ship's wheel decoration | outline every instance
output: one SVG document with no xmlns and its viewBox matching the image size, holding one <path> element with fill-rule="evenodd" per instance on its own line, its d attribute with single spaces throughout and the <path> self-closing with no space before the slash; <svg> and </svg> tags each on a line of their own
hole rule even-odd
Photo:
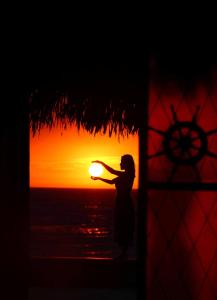
<svg viewBox="0 0 217 300">
<path fill-rule="evenodd" d="M 165 131 L 151 127 L 149 129 L 157 133 L 163 137 L 162 146 L 162 150 L 157 152 L 154 154 L 149 156 L 149 158 L 158 157 L 162 155 L 166 155 L 168 159 L 174 163 L 174 165 L 170 175 L 167 181 L 171 181 L 175 175 L 178 169 L 182 165 L 187 165 L 193 168 L 198 181 L 201 181 L 200 174 L 198 169 L 197 164 L 205 155 L 210 156 L 217 159 L 217 154 L 211 152 L 208 148 L 208 138 L 212 135 L 217 133 L 217 128 L 211 130 L 206 132 L 199 126 L 197 120 L 198 114 L 200 107 L 198 106 L 193 116 L 191 121 L 179 121 L 176 113 L 173 106 L 171 104 L 171 111 L 173 118 L 173 124 Z"/>
</svg>

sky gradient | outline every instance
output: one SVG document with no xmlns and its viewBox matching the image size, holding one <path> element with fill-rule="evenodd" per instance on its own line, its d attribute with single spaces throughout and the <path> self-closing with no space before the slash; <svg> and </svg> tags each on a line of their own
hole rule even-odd
<svg viewBox="0 0 217 300">
<path fill-rule="evenodd" d="M 94 136 L 83 130 L 78 131 L 74 126 L 65 131 L 58 127 L 51 130 L 46 128 L 42 129 L 39 135 L 33 137 L 30 131 L 30 187 L 53 187 L 76 188 L 115 188 L 100 181 L 94 181 L 90 179 L 90 175 L 88 170 L 92 160 L 101 160 L 115 169 L 120 169 L 120 159 L 123 154 L 130 154 L 134 157 L 136 169 L 136 176 L 133 188 L 138 188 L 138 139 L 137 135 L 126 137 L 119 140 L 117 136 L 112 136 L 111 138 L 107 135 L 98 134 Z M 104 170 L 102 177 L 107 178 L 114 178 L 114 176 Z"/>
</svg>

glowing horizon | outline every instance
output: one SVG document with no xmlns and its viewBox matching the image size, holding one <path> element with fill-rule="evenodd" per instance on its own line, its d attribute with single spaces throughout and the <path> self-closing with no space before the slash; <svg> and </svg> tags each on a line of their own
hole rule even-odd
<svg viewBox="0 0 217 300">
<path fill-rule="evenodd" d="M 134 157 L 136 169 L 136 176 L 133 189 L 138 189 L 138 139 L 137 135 L 123 138 L 119 141 L 117 136 L 110 137 L 107 135 L 98 134 L 94 136 L 83 130 L 78 131 L 74 126 L 64 131 L 59 127 L 51 130 L 47 129 L 42 129 L 39 135 L 34 137 L 30 136 L 30 187 L 71 188 L 103 188 L 114 189 L 114 186 L 106 184 L 100 181 L 93 181 L 90 177 L 89 168 L 92 161 L 97 160 L 103 161 L 115 169 L 120 170 L 120 160 L 122 155 L 129 153 Z M 115 176 L 103 169 L 102 177 L 111 179 Z"/>
</svg>

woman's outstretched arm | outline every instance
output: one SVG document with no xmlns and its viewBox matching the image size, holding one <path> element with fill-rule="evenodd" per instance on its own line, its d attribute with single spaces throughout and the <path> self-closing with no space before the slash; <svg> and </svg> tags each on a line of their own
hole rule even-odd
<svg viewBox="0 0 217 300">
<path fill-rule="evenodd" d="M 96 180 L 100 180 L 106 183 L 110 184 L 114 184 L 115 182 L 115 178 L 111 180 L 102 178 L 101 177 L 97 177 L 91 176 L 91 179 Z"/>
<path fill-rule="evenodd" d="M 116 170 L 112 168 L 103 162 L 98 160 L 94 160 L 96 161 L 92 161 L 92 163 L 97 163 L 101 164 L 104 168 L 112 174 L 117 175 L 115 176 L 119 176 L 124 173 L 121 171 Z"/>
</svg>

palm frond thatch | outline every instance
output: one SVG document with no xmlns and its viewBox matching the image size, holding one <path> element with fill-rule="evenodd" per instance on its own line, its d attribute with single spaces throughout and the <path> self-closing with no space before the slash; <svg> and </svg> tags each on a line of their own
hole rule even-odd
<svg viewBox="0 0 217 300">
<path fill-rule="evenodd" d="M 121 78 L 117 79 L 117 74 L 113 74 L 114 78 L 104 78 L 100 79 L 96 78 L 96 74 L 89 74 L 88 78 L 83 77 L 79 82 L 77 78 L 66 85 L 62 85 L 58 84 L 54 86 L 36 89 L 31 95 L 29 104 L 30 110 L 30 124 L 34 135 L 44 126 L 51 128 L 58 124 L 65 128 L 74 124 L 79 128 L 82 127 L 90 133 L 95 134 L 99 132 L 113 134 L 124 135 L 133 134 L 137 132 L 140 125 L 139 121 L 138 113 L 141 100 L 145 99 L 143 83 L 140 78 L 136 83 L 137 78 Z"/>
<path fill-rule="evenodd" d="M 199 42 L 189 45 L 184 39 L 184 43 L 163 42 L 163 40 L 153 46 L 148 56 L 134 50 L 128 57 L 125 52 L 124 58 L 113 60 L 110 58 L 102 63 L 94 62 L 86 65 L 77 63 L 74 71 L 74 64 L 72 63 L 67 66 L 67 71 L 57 70 L 52 73 L 47 72 L 45 80 L 42 85 L 35 86 L 30 98 L 30 124 L 34 135 L 41 127 L 46 126 L 51 128 L 58 124 L 65 128 L 75 123 L 78 129 L 82 127 L 90 133 L 95 134 L 99 132 L 113 134 L 126 135 L 136 133 L 140 127 L 141 123 L 140 113 L 141 107 L 140 102 L 148 100 L 148 88 L 150 81 L 158 89 L 164 92 L 170 87 L 172 82 L 185 93 L 192 93 L 198 84 L 204 84 L 211 91 L 216 85 L 216 78 L 215 74 L 217 62 L 217 57 L 213 47 L 205 50 Z"/>
</svg>

